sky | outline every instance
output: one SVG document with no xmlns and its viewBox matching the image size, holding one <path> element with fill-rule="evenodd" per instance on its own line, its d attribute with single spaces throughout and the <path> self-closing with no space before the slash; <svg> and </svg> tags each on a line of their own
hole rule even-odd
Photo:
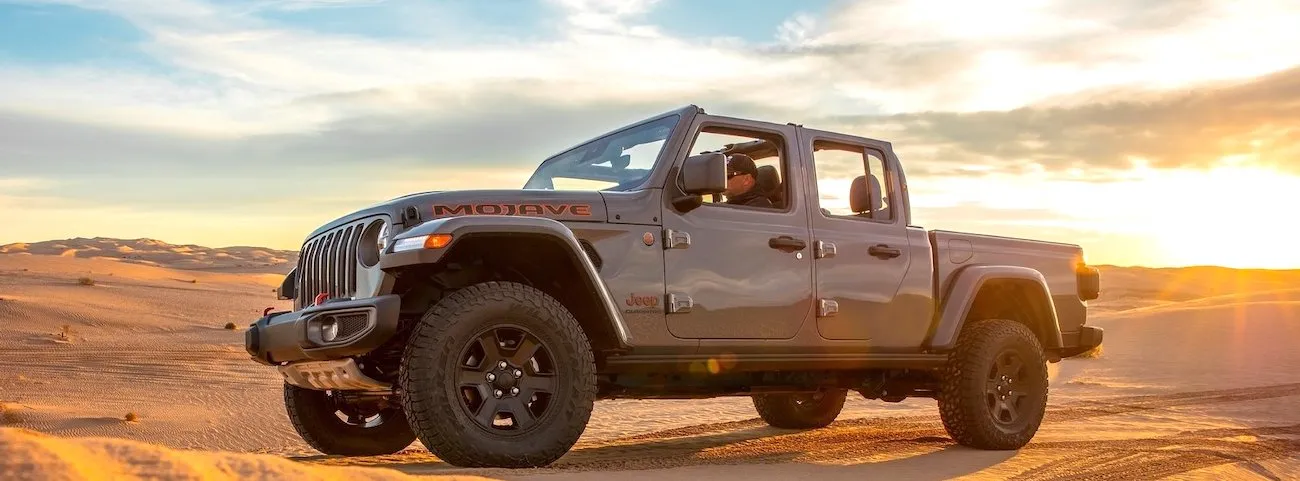
<svg viewBox="0 0 1300 481">
<path fill-rule="evenodd" d="M 97 236 L 156 239 L 213 246 L 250 245 L 295 249 L 316 225 L 370 204 L 420 190 L 520 187 L 540 159 L 615 127 L 692 103 L 718 114 L 790 123 L 890 141 L 907 171 L 916 223 L 925 227 L 1078 243 L 1092 264 L 1300 268 L 1300 250 L 1290 246 L 1300 229 L 1300 48 L 1300 3 L 1286 0 L 1222 0 L 1081 2 L 1054 0 L 968 2 L 927 0 L 504 0 L 495 2 L 344 0 L 0 0 L 0 243 Z"/>
</svg>

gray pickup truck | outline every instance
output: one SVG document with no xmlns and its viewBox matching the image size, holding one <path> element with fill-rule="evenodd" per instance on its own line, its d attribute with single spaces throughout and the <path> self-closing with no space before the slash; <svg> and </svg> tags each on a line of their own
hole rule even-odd
<svg viewBox="0 0 1300 481">
<path fill-rule="evenodd" d="M 1079 246 L 927 229 L 913 225 L 906 177 L 889 142 L 783 124 L 717 116 L 689 106 L 602 135 L 543 161 L 521 190 L 430 192 L 401 197 L 331 221 L 306 237 L 298 264 L 279 289 L 281 299 L 294 299 L 294 311 L 267 313 L 245 332 L 246 349 L 255 360 L 280 370 L 288 415 L 305 441 L 327 455 L 376 455 L 398 452 L 418 438 L 436 456 L 457 466 L 529 467 L 549 464 L 564 455 L 584 432 L 596 399 L 750 396 L 760 418 L 778 428 L 809 429 L 827 426 L 837 417 L 849 392 L 893 403 L 909 397 L 937 398 L 943 425 L 958 444 L 984 449 L 1018 449 L 1036 435 L 1049 395 L 1046 364 L 1083 353 L 1102 343 L 1102 329 L 1085 325 L 1087 302 L 1099 296 L 1099 272 L 1085 263 Z"/>
</svg>

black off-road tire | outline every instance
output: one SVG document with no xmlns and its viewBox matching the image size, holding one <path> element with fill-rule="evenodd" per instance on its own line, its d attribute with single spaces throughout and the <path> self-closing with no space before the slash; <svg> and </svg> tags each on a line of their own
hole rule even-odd
<svg viewBox="0 0 1300 481">
<path fill-rule="evenodd" d="M 1011 450 L 1021 448 L 1031 440 L 1040 426 L 1046 410 L 1048 391 L 1046 360 L 1039 340 L 1027 326 L 1016 321 L 994 319 L 978 321 L 965 327 L 959 336 L 956 349 L 951 353 L 942 377 L 938 404 L 943 425 L 952 438 L 961 445 L 986 450 Z M 1002 375 L 1018 364 L 1013 383 L 1003 384 Z M 1014 402 L 999 403 L 1000 394 L 1005 392 Z M 1019 359 L 1019 364 L 1006 359 Z"/>
<path fill-rule="evenodd" d="M 291 423 L 303 440 L 316 450 L 328 455 L 357 456 L 372 456 L 396 453 L 412 444 L 416 437 L 401 409 L 395 408 L 379 411 L 379 424 L 369 427 L 346 422 L 337 415 L 339 408 L 327 392 L 307 389 L 285 384 L 284 389 L 284 400 Z"/>
<path fill-rule="evenodd" d="M 597 390 L 596 367 L 588 339 L 574 317 L 560 302 L 536 288 L 513 282 L 484 282 L 461 289 L 445 297 L 429 310 L 415 328 L 404 352 L 399 382 L 403 392 L 403 405 L 413 429 L 429 451 L 449 464 L 464 467 L 499 467 L 518 468 L 544 466 L 557 460 L 574 445 L 585 429 L 593 409 Z M 530 420 L 531 425 L 515 434 L 504 433 L 484 424 L 472 415 L 460 376 L 467 368 L 463 364 L 464 352 L 485 335 L 498 329 L 526 331 L 533 341 L 542 345 L 552 365 L 549 377 L 555 392 L 549 395 L 544 412 Z M 498 345 L 502 342 L 492 334 Z"/>
<path fill-rule="evenodd" d="M 814 394 L 773 394 L 753 395 L 752 400 L 759 415 L 770 426 L 787 429 L 812 429 L 824 427 L 832 423 L 840 413 L 846 399 L 847 389 L 828 389 Z"/>
</svg>

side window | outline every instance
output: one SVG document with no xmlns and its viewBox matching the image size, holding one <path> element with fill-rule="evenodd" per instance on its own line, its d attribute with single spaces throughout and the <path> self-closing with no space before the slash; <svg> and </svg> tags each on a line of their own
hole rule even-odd
<svg viewBox="0 0 1300 481">
<path fill-rule="evenodd" d="M 889 205 L 889 179 L 883 159 L 878 152 L 858 146 L 821 141 L 816 141 L 813 158 L 817 181 L 819 207 L 824 215 L 837 217 L 860 218 L 886 221 L 894 219 Z M 854 194 L 860 196 L 855 203 Z"/>
<path fill-rule="evenodd" d="M 724 204 L 754 208 L 785 210 L 788 188 L 785 182 L 786 175 L 785 146 L 780 136 L 771 134 L 718 127 L 705 127 L 697 136 L 690 150 L 691 155 L 710 152 L 721 152 L 728 156 L 727 176 L 727 192 L 719 196 L 705 197 L 705 204 Z"/>
</svg>

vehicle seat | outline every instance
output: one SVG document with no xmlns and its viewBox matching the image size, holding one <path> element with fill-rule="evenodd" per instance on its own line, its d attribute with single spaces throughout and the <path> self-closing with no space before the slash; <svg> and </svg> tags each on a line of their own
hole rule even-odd
<svg viewBox="0 0 1300 481">
<path fill-rule="evenodd" d="M 888 213 L 883 206 L 883 200 L 882 191 L 878 180 L 874 177 L 863 175 L 855 178 L 850 187 L 850 208 L 856 216 L 865 217 L 888 218 Z M 872 213 L 878 214 L 873 217 Z"/>
<path fill-rule="evenodd" d="M 775 167 L 768 165 L 758 166 L 757 172 L 755 188 L 772 202 L 773 206 L 779 209 L 785 209 L 782 185 Z"/>
<path fill-rule="evenodd" d="M 871 176 L 869 179 L 873 192 L 877 193 L 872 200 L 874 202 L 872 211 L 874 212 L 873 218 L 883 220 L 887 220 L 892 218 L 891 209 L 888 202 L 888 197 L 878 178 Z"/>
</svg>

